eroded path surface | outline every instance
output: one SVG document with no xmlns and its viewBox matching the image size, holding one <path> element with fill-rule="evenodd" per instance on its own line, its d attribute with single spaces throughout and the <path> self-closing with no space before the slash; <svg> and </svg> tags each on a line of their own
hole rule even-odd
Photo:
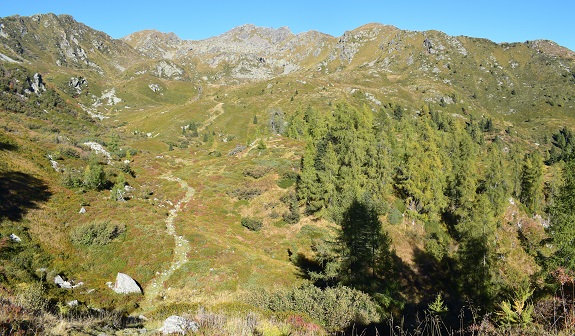
<svg viewBox="0 0 575 336">
<path fill-rule="evenodd" d="M 173 253 L 173 258 L 169 268 L 158 273 L 155 277 L 144 290 L 144 299 L 140 306 L 145 310 L 153 307 L 153 302 L 164 295 L 165 288 L 164 284 L 172 275 L 179 268 L 188 261 L 187 255 L 191 248 L 189 241 L 182 236 L 177 235 L 175 227 L 175 221 L 180 211 L 193 198 L 195 191 L 186 182 L 179 178 L 174 177 L 170 175 L 165 175 L 161 178 L 171 181 L 179 183 L 182 188 L 186 191 L 185 195 L 177 202 L 169 212 L 166 222 L 166 234 L 173 236 L 175 245 Z"/>
<path fill-rule="evenodd" d="M 215 106 L 209 110 L 209 118 L 199 127 L 198 128 L 198 132 L 202 132 L 203 131 L 214 122 L 214 120 L 223 114 L 224 112 L 223 106 L 224 104 L 222 101 Z"/>
</svg>

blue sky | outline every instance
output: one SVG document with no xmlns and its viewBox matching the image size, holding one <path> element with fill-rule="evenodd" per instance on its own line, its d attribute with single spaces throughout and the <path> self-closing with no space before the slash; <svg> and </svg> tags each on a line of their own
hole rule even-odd
<svg viewBox="0 0 575 336">
<path fill-rule="evenodd" d="M 439 30 L 451 35 L 462 35 L 487 38 L 497 42 L 520 42 L 537 39 L 550 39 L 575 51 L 575 29 L 572 18 L 575 12 L 575 0 L 524 1 L 510 0 L 469 1 L 465 0 L 413 1 L 386 0 L 374 1 L 299 1 L 179 1 L 167 0 L 153 1 L 143 0 L 139 1 L 103 0 L 94 1 L 34 0 L 0 0 L 0 16 L 18 15 L 30 15 L 40 13 L 70 14 L 77 20 L 117 38 L 145 29 L 156 29 L 163 32 L 173 32 L 183 39 L 201 39 L 221 34 L 236 26 L 248 23 L 273 28 L 288 26 L 294 33 L 316 30 L 336 36 L 367 23 L 374 22 L 393 25 L 401 29 L 414 30 Z"/>
</svg>

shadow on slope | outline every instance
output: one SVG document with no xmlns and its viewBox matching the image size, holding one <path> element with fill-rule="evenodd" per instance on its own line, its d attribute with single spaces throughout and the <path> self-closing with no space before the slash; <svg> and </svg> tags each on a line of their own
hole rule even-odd
<svg viewBox="0 0 575 336">
<path fill-rule="evenodd" d="M 0 172 L 0 221 L 7 219 L 14 221 L 19 221 L 28 210 L 38 208 L 40 203 L 48 201 L 52 194 L 49 190 L 47 185 L 43 181 L 25 173 L 12 171 Z"/>
<path fill-rule="evenodd" d="M 6 142 L 4 142 L 0 140 L 0 150 L 7 150 L 12 151 L 18 149 L 16 148 L 18 147 L 13 144 Z"/>
</svg>

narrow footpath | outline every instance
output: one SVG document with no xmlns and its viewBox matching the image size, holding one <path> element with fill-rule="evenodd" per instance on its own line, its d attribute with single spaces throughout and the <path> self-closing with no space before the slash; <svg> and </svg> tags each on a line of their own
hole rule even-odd
<svg viewBox="0 0 575 336">
<path fill-rule="evenodd" d="M 171 181 L 180 183 L 181 188 L 187 190 L 182 199 L 179 200 L 169 212 L 166 222 L 166 234 L 173 236 L 175 245 L 174 244 L 173 259 L 168 269 L 157 273 L 156 277 L 152 280 L 144 290 L 144 299 L 140 305 L 144 311 L 153 307 L 155 300 L 165 295 L 165 283 L 172 275 L 179 268 L 188 261 L 187 255 L 191 248 L 189 241 L 182 236 L 177 235 L 174 224 L 178 214 L 182 209 L 192 198 L 195 192 L 186 182 L 176 177 L 166 175 L 161 178 Z"/>
</svg>

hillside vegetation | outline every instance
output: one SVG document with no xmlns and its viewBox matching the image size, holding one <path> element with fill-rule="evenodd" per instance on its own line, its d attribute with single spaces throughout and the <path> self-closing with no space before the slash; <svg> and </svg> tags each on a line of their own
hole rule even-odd
<svg viewBox="0 0 575 336">
<path fill-rule="evenodd" d="M 413 32 L 371 23 L 335 37 L 313 31 L 295 35 L 288 28 L 272 29 L 245 25 L 203 41 L 184 41 L 173 34 L 142 30 L 117 41 L 64 15 L 0 18 L 0 331 L 4 334 L 72 334 L 156 332 L 168 316 L 176 315 L 197 321 L 201 333 L 210 335 L 441 334 L 570 335 L 574 329 L 574 174 L 575 53 L 550 41 L 501 44 L 478 38 L 449 36 L 437 31 Z M 116 294 L 111 288 L 118 272 L 130 275 L 142 289 L 142 294 Z M 61 276 L 72 288 L 61 288 L 53 280 Z"/>
</svg>

